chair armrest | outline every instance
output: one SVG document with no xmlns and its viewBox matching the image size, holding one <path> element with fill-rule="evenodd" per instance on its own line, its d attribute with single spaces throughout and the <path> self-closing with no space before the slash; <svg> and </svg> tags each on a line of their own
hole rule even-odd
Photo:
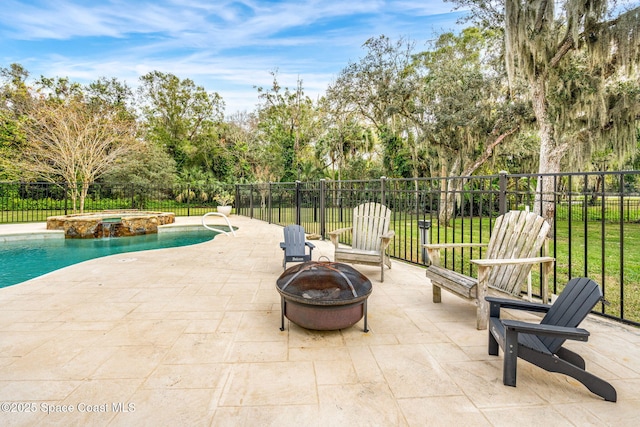
<svg viewBox="0 0 640 427">
<path fill-rule="evenodd" d="M 544 256 L 542 257 L 520 258 L 496 259 L 478 259 L 470 260 L 470 262 L 478 266 L 478 282 L 482 284 L 482 288 L 485 289 L 488 285 L 486 281 L 488 279 L 491 268 L 495 266 L 514 265 L 520 265 L 543 264 L 542 271 L 541 294 L 543 302 L 548 302 L 548 274 L 555 260 L 553 257 Z"/>
<path fill-rule="evenodd" d="M 381 249 L 384 253 L 385 250 L 389 245 L 391 241 L 394 237 L 396 233 L 392 230 L 391 230 L 386 233 L 380 237 L 381 241 Z"/>
<path fill-rule="evenodd" d="M 530 258 L 520 258 L 498 259 L 474 259 L 469 261 L 479 266 L 484 266 L 484 267 L 505 265 L 518 264 L 530 264 L 547 263 L 554 262 L 556 258 L 550 257 L 534 257 Z"/>
<path fill-rule="evenodd" d="M 280 242 L 280 248 L 284 250 L 286 247 L 284 242 Z"/>
<path fill-rule="evenodd" d="M 485 243 L 439 243 L 437 244 L 423 244 L 422 246 L 426 249 L 439 249 L 460 248 L 486 247 L 489 245 Z"/>
<path fill-rule="evenodd" d="M 316 246 L 312 243 L 307 241 L 306 240 L 305 245 L 308 247 L 312 249 L 316 248 L 314 247 Z"/>
<path fill-rule="evenodd" d="M 475 248 L 488 247 L 488 244 L 484 243 L 439 243 L 437 244 L 423 244 L 422 246 L 427 250 L 429 261 L 431 265 L 440 265 L 440 258 L 441 254 L 440 249 Z"/>
<path fill-rule="evenodd" d="M 485 299 L 488 302 L 493 306 L 497 305 L 500 308 L 513 309 L 534 312 L 544 313 L 548 312 L 551 307 L 551 305 L 544 304 L 506 298 L 495 297 L 491 296 L 486 296 Z"/>
<path fill-rule="evenodd" d="M 354 227 L 345 227 L 347 228 L 342 228 L 334 230 L 328 233 L 329 236 L 331 241 L 337 249 L 339 242 L 339 235 L 343 233 L 352 231 Z"/>
<path fill-rule="evenodd" d="M 394 238 L 395 234 L 395 231 L 391 230 L 389 230 L 389 231 L 380 237 L 383 239 L 390 239 Z"/>
<path fill-rule="evenodd" d="M 327 233 L 330 235 L 338 235 L 348 231 L 352 231 L 353 227 L 345 227 L 347 228 L 342 228 L 334 230 L 330 232 Z"/>
<path fill-rule="evenodd" d="M 544 324 L 545 325 L 524 322 L 515 320 L 506 319 L 501 321 L 506 329 L 519 333 L 526 333 L 541 336 L 545 336 L 556 337 L 580 341 L 587 341 L 590 334 L 587 330 L 580 328 L 567 327 Z"/>
</svg>

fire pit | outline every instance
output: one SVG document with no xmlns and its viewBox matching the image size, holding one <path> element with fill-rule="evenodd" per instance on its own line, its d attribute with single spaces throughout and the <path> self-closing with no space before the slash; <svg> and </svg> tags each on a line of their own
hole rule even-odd
<svg viewBox="0 0 640 427">
<path fill-rule="evenodd" d="M 304 328 L 315 330 L 334 330 L 346 328 L 352 326 L 364 317 L 364 331 L 368 333 L 367 322 L 367 299 L 373 289 L 370 280 L 352 267 L 339 263 L 310 261 L 291 267 L 284 271 L 277 281 L 276 287 L 281 296 L 281 326 L 280 330 L 284 330 L 284 317 Z"/>
</svg>

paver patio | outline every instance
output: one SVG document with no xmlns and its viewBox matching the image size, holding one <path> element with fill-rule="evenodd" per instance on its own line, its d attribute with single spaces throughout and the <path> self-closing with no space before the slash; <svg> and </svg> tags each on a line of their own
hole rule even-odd
<svg viewBox="0 0 640 427">
<path fill-rule="evenodd" d="M 520 360 L 517 388 L 502 385 L 502 358 L 487 355 L 487 331 L 475 330 L 475 305 L 444 292 L 442 305 L 431 303 L 431 288 L 421 268 L 395 261 L 380 284 L 378 267 L 354 266 L 372 280 L 374 290 L 368 301 L 369 334 L 362 331 L 362 322 L 344 331 L 317 332 L 305 330 L 287 321 L 285 331 L 280 331 L 280 298 L 274 283 L 282 271 L 282 227 L 234 215 L 230 218 L 237 229 L 237 237 L 218 236 L 212 241 L 192 246 L 115 255 L 78 264 L 0 291 L 0 425 L 218 426 L 257 425 L 312 426 L 346 425 L 409 426 L 439 425 L 494 426 L 635 426 L 640 425 L 640 329 L 591 316 L 581 325 L 592 333 L 588 343 L 571 342 L 566 345 L 586 358 L 587 369 L 610 382 L 618 390 L 618 403 L 605 402 L 571 378 L 547 372 Z M 0 234 L 21 230 L 43 231 L 44 224 L 0 225 Z M 317 241 L 313 259 L 324 256 L 334 259 L 331 242 Z M 179 222 L 199 222 L 200 218 L 178 218 Z M 47 408 L 74 412 L 44 412 Z"/>
</svg>

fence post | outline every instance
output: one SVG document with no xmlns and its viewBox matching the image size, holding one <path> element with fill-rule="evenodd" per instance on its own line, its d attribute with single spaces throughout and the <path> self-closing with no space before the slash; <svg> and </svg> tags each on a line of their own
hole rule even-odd
<svg viewBox="0 0 640 427">
<path fill-rule="evenodd" d="M 385 205 L 385 198 L 386 200 L 385 193 L 385 184 L 386 178 L 387 177 L 383 176 L 380 178 L 381 184 L 381 204 L 384 205 Z"/>
<path fill-rule="evenodd" d="M 186 193 L 187 197 L 187 216 L 190 216 L 190 207 L 191 195 L 190 184 L 191 183 L 187 184 L 187 191 Z"/>
<path fill-rule="evenodd" d="M 420 241 L 421 245 L 427 244 L 431 243 L 430 242 L 429 230 L 431 226 L 431 220 L 418 220 L 418 227 L 420 231 Z M 430 264 L 427 250 L 422 246 L 421 252 L 423 264 Z"/>
<path fill-rule="evenodd" d="M 267 202 L 268 222 L 271 224 L 273 222 L 272 203 L 272 185 L 271 181 L 268 182 Z"/>
<path fill-rule="evenodd" d="M 249 189 L 249 217 L 253 219 L 253 184 L 250 184 Z"/>
<path fill-rule="evenodd" d="M 324 178 L 320 180 L 320 192 L 319 196 L 320 200 L 320 215 L 319 219 L 320 225 L 320 234 L 323 240 L 325 238 L 326 228 L 326 223 L 325 206 L 326 208 L 325 199 L 325 192 L 326 188 L 325 187 L 326 181 Z"/>
<path fill-rule="evenodd" d="M 507 213 L 507 199 L 506 195 L 507 189 L 507 176 L 508 172 L 503 170 L 499 172 L 499 214 L 501 215 Z"/>
<path fill-rule="evenodd" d="M 64 185 L 65 198 L 64 199 L 64 214 L 67 215 L 68 213 L 68 204 L 69 192 L 68 183 L 65 182 Z"/>
<path fill-rule="evenodd" d="M 240 214 L 240 207 L 239 209 L 240 201 L 240 187 L 237 183 L 235 186 L 234 184 L 235 193 L 234 198 L 236 206 L 236 214 Z"/>
<path fill-rule="evenodd" d="M 624 214 L 624 178 L 625 176 L 622 172 L 619 176 L 619 207 L 618 205 L 619 213 L 619 252 L 620 266 L 625 266 L 624 227 L 624 222 L 623 218 Z M 620 284 L 620 318 L 625 319 L 625 268 L 620 268 L 619 282 Z M 604 292 L 604 286 L 606 286 L 604 274 L 602 278 L 603 294 L 603 298 L 607 298 Z M 604 204 L 605 200 L 603 199 L 602 203 Z M 604 185 L 604 178 L 603 180 L 603 187 Z"/>
<path fill-rule="evenodd" d="M 297 180 L 296 181 L 296 191 L 295 195 L 296 213 L 296 224 L 299 225 L 301 224 L 301 181 Z"/>
</svg>

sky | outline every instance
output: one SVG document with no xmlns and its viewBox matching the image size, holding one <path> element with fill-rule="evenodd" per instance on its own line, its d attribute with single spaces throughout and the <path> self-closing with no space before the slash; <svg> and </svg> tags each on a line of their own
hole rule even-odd
<svg viewBox="0 0 640 427">
<path fill-rule="evenodd" d="M 280 86 L 294 89 L 299 78 L 306 95 L 314 99 L 321 95 L 349 63 L 358 62 L 366 53 L 363 44 L 370 38 L 385 35 L 395 42 L 401 38 L 414 42 L 417 50 L 427 49 L 429 41 L 446 31 L 456 31 L 461 28 L 457 21 L 465 12 L 453 10 L 454 5 L 440 0 L 283 0 L 0 0 L 0 68 L 15 63 L 22 65 L 33 77 L 67 77 L 76 82 L 87 84 L 102 77 L 115 77 L 135 88 L 140 76 L 155 70 L 190 79 L 210 92 L 218 92 L 225 101 L 227 115 L 240 111 L 253 111 L 259 103 L 257 87 L 270 88 L 273 78 L 271 73 L 276 72 Z"/>
</svg>

